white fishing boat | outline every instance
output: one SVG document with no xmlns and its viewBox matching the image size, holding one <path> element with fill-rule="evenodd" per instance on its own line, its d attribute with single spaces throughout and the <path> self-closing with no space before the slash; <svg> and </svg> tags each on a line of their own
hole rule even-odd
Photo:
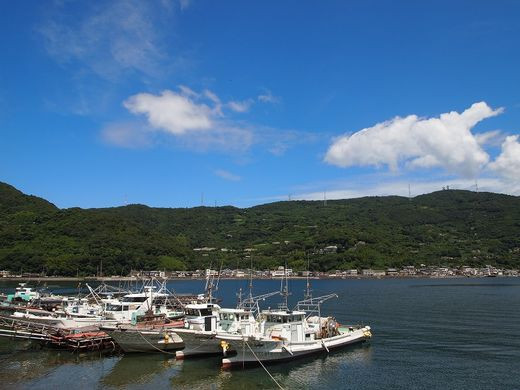
<svg viewBox="0 0 520 390">
<path fill-rule="evenodd" d="M 255 313 L 259 311 L 259 302 L 264 301 L 271 296 L 279 294 L 279 291 L 252 297 L 252 280 L 250 278 L 249 297 L 242 301 L 240 293 L 237 308 L 220 308 L 218 305 L 209 303 L 203 304 L 187 305 L 185 309 L 186 315 L 185 319 L 186 325 L 186 329 L 176 329 L 172 331 L 178 334 L 183 340 L 185 345 L 183 349 L 176 352 L 177 359 L 183 359 L 187 357 L 206 355 L 226 355 L 236 350 L 234 344 L 219 338 L 219 336 L 246 336 L 257 332 L 257 323 L 255 317 Z M 211 298 L 211 288 L 209 296 Z"/>
<path fill-rule="evenodd" d="M 144 327 L 135 325 L 121 324 L 110 327 L 103 327 L 102 330 L 109 334 L 124 352 L 165 352 L 186 347 L 189 355 L 194 354 L 201 354 L 222 353 L 219 340 L 215 339 L 220 307 L 216 304 L 206 303 L 195 303 L 184 306 L 184 320 L 178 325 L 170 326 L 165 322 Z"/>
<path fill-rule="evenodd" d="M 298 357 L 321 352 L 328 352 L 333 349 L 364 341 L 371 337 L 371 330 L 369 326 L 341 326 L 331 317 L 312 317 L 306 320 L 304 311 L 270 311 L 262 312 L 260 316 L 260 330 L 257 334 L 249 335 L 219 335 L 218 338 L 233 345 L 239 351 L 236 356 L 223 358 L 222 365 L 225 369 L 235 365 L 242 365 L 255 364 L 259 362 L 267 363 L 275 361 L 291 360 Z"/>
<path fill-rule="evenodd" d="M 156 280 L 152 279 L 149 284 L 144 286 L 141 292 L 127 294 L 118 299 L 112 298 L 102 300 L 104 306 L 103 313 L 107 318 L 116 320 L 121 323 L 136 323 L 137 317 L 143 316 L 150 311 L 157 315 L 164 314 L 169 320 L 177 319 L 183 316 L 182 304 L 175 295 L 166 288 L 165 282 L 161 283 L 156 287 Z"/>
<path fill-rule="evenodd" d="M 125 353 L 142 352 L 156 352 L 169 353 L 184 347 L 183 340 L 174 332 L 170 332 L 168 327 L 160 326 L 157 328 L 151 326 L 145 329 L 139 328 L 135 326 L 120 326 L 101 327 L 100 329 L 109 335 Z"/>
<path fill-rule="evenodd" d="M 81 315 L 72 316 L 57 312 L 50 312 L 45 310 L 29 308 L 24 309 L 19 311 L 15 311 L 10 317 L 14 319 L 20 319 L 36 323 L 43 324 L 63 329 L 75 329 L 89 327 L 97 327 L 105 325 L 114 325 L 118 322 L 115 320 L 108 320 L 104 317 L 95 315 L 89 316 L 79 316 Z"/>
<path fill-rule="evenodd" d="M 177 349 L 176 355 L 177 359 L 208 355 L 225 355 L 233 351 L 233 345 L 217 338 L 218 335 L 224 335 L 249 334 L 256 331 L 257 324 L 252 308 L 257 302 L 279 293 L 275 292 L 252 298 L 241 303 L 239 308 L 222 308 L 214 303 L 195 303 L 186 305 L 184 309 L 185 315 L 182 327 L 178 327 L 176 322 L 169 324 L 160 324 L 148 326 L 143 329 L 136 326 L 120 325 L 109 327 L 103 327 L 102 330 L 109 334 L 124 352 L 168 352 Z M 183 341 L 179 345 L 179 339 Z"/>
<path fill-rule="evenodd" d="M 278 310 L 265 310 L 260 313 L 257 319 L 258 323 L 257 331 L 249 334 L 220 335 L 216 337 L 227 343 L 234 345 L 238 352 L 235 356 L 225 357 L 222 361 L 223 368 L 229 368 L 233 366 L 243 366 L 261 363 L 261 364 L 294 359 L 312 354 L 325 352 L 352 344 L 363 342 L 372 337 L 370 326 L 354 325 L 341 326 L 333 317 L 321 315 L 321 304 L 327 300 L 337 296 L 335 293 L 315 298 L 311 295 L 309 280 L 307 280 L 307 289 L 304 300 L 298 302 L 294 310 L 288 310 L 287 305 L 288 290 L 286 277 L 286 284 L 281 293 L 285 300 Z"/>
<path fill-rule="evenodd" d="M 176 358 L 181 359 L 189 357 L 212 355 L 221 355 L 232 351 L 232 346 L 216 337 L 220 334 L 247 334 L 253 330 L 256 324 L 254 316 L 249 312 L 243 309 L 221 308 L 216 304 L 202 303 L 186 305 L 185 310 L 185 317 L 181 327 L 164 324 L 153 325 L 142 328 L 136 326 L 122 325 L 101 328 L 111 336 L 124 352 L 168 352 L 177 349 Z"/>
<path fill-rule="evenodd" d="M 29 302 L 40 298 L 40 293 L 29 286 L 28 288 L 26 283 L 19 283 L 19 286 L 15 288 L 15 294 L 9 294 L 7 297 L 8 302 L 12 302 L 21 301 Z"/>
</svg>

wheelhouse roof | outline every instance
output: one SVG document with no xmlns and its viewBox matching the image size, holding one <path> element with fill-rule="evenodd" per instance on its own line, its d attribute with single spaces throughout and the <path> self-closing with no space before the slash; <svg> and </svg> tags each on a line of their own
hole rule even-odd
<svg viewBox="0 0 520 390">
<path fill-rule="evenodd" d="M 196 304 L 189 304 L 185 305 L 185 308 L 190 309 L 220 309 L 219 305 L 214 304 L 210 303 L 198 303 Z"/>
<path fill-rule="evenodd" d="M 288 316 L 299 315 L 303 315 L 307 314 L 303 311 L 293 311 L 275 310 L 265 310 L 261 312 L 261 314 L 268 315 Z"/>
</svg>

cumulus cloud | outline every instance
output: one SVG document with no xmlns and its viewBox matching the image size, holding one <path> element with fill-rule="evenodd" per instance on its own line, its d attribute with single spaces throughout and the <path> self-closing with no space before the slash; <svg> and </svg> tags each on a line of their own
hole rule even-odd
<svg viewBox="0 0 520 390">
<path fill-rule="evenodd" d="M 227 119 L 222 112 L 222 107 L 228 103 L 222 103 L 220 98 L 213 92 L 209 90 L 205 90 L 199 93 L 185 86 L 179 86 L 179 92 L 166 90 L 156 95 L 148 93 L 141 93 L 131 96 L 123 102 L 123 106 L 132 114 L 146 117 L 146 123 L 129 126 L 127 122 L 120 124 L 112 124 L 104 129 L 102 135 L 104 140 L 117 146 L 128 147 L 133 147 L 132 138 L 136 137 L 136 145 L 142 145 L 144 140 L 150 140 L 152 132 L 173 135 L 175 144 L 198 151 L 205 151 L 212 150 L 232 152 L 245 152 L 255 141 L 254 128 L 246 124 Z M 170 142 L 162 137 L 161 142 Z"/>
<path fill-rule="evenodd" d="M 325 157 L 325 161 L 333 165 L 342 167 L 359 166 L 388 166 L 391 170 L 396 171 L 403 165 L 409 168 L 425 168 L 440 167 L 451 173 L 455 173 L 467 177 L 475 177 L 478 173 L 489 161 L 489 155 L 482 149 L 481 144 L 486 138 L 477 139 L 470 131 L 476 124 L 484 119 L 498 115 L 503 111 L 501 108 L 493 110 L 484 101 L 474 104 L 462 113 L 452 112 L 442 114 L 437 118 L 421 118 L 415 115 L 410 115 L 404 118 L 398 117 L 371 127 L 363 129 L 351 135 L 345 135 L 337 138 L 329 148 Z"/>
<path fill-rule="evenodd" d="M 516 183 L 520 183 L 520 144 L 519 140 L 520 136 L 516 135 L 514 136 L 508 136 L 503 143 L 501 153 L 488 167 L 503 177 Z"/>
<path fill-rule="evenodd" d="M 475 134 L 475 138 L 478 144 L 483 147 L 483 146 L 490 145 L 498 146 L 502 143 L 504 138 L 501 131 L 499 130 L 493 130 L 491 131 Z"/>
<path fill-rule="evenodd" d="M 244 153 L 253 145 L 263 146 L 274 155 L 282 155 L 288 148 L 297 144 L 311 143 L 316 141 L 316 134 L 297 131 L 277 129 L 234 119 L 231 114 L 245 110 L 245 105 L 252 104 L 251 98 L 243 102 L 223 101 L 214 91 L 206 90 L 198 92 L 186 86 L 180 85 L 178 91 L 166 90 L 158 94 L 142 93 L 130 96 L 123 102 L 123 106 L 131 113 L 144 119 L 137 119 L 135 124 L 131 125 L 127 122 L 111 123 L 102 130 L 102 138 L 108 143 L 123 147 L 133 147 L 157 143 L 166 144 L 172 143 L 192 150 L 205 152 L 210 150 L 237 153 Z M 135 137 L 135 142 L 131 141 Z"/>
<path fill-rule="evenodd" d="M 230 181 L 240 181 L 241 179 L 241 177 L 230 172 L 225 170 L 219 169 L 214 171 L 215 175 L 216 175 L 221 178 Z"/>
<path fill-rule="evenodd" d="M 168 90 L 165 90 L 159 96 L 147 93 L 141 93 L 130 97 L 122 104 L 132 113 L 145 115 L 152 127 L 166 131 L 175 135 L 181 135 L 191 131 L 206 130 L 212 127 L 212 109 L 203 103 L 196 103 L 188 97 Z"/>
</svg>

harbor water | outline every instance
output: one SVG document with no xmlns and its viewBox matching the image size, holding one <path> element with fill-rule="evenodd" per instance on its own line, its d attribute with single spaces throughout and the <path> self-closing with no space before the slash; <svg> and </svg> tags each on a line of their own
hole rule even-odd
<svg viewBox="0 0 520 390">
<path fill-rule="evenodd" d="M 322 314 L 332 314 L 342 324 L 366 324 L 372 327 L 373 338 L 367 343 L 286 363 L 268 366 L 268 371 L 286 389 L 519 389 L 520 383 L 520 278 L 502 278 L 312 280 L 313 296 L 337 293 L 338 299 L 329 300 L 322 306 Z M 226 371 L 220 368 L 220 357 L 178 361 L 172 355 L 148 354 L 113 355 L 96 352 L 82 354 L 42 349 L 37 343 L 0 338 L 0 366 L 1 388 L 25 389 L 145 389 L 271 389 L 277 386 L 261 367 Z M 247 280 L 221 280 L 216 295 L 222 299 L 222 306 L 236 306 L 238 289 L 247 290 Z M 168 287 L 179 293 L 202 292 L 204 281 L 170 281 Z M 280 289 L 280 282 L 274 280 L 255 280 L 254 295 Z M 306 280 L 289 280 L 289 287 L 292 294 L 289 299 L 293 304 L 303 296 Z M 73 293 L 78 284 L 54 283 L 49 288 L 56 293 Z M 1 291 L 13 291 L 15 283 L 0 282 Z M 275 298 L 264 302 L 264 308 L 277 306 Z"/>
</svg>

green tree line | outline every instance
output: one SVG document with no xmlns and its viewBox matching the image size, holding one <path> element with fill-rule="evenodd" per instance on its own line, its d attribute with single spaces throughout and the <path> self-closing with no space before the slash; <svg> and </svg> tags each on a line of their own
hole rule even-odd
<svg viewBox="0 0 520 390">
<path fill-rule="evenodd" d="M 142 205 L 94 209 L 60 209 L 44 199 L 24 194 L 8 184 L 0 183 L 0 269 L 15 271 L 44 273 L 48 275 L 95 275 L 102 269 L 104 274 L 116 275 L 127 274 L 133 269 L 189 270 L 208 267 L 248 268 L 252 257 L 256 269 L 273 268 L 286 262 L 295 269 L 306 269 L 309 260 L 311 270 L 320 270 L 399 267 L 405 265 L 480 265 L 489 264 L 511 268 L 520 266 L 520 197 L 497 194 L 452 190 L 440 191 L 410 199 L 396 196 L 363 198 L 323 202 L 313 201 L 292 201 L 272 203 L 243 209 L 234 207 L 152 208 Z M 193 250 L 202 247 L 217 248 L 210 252 Z"/>
</svg>

